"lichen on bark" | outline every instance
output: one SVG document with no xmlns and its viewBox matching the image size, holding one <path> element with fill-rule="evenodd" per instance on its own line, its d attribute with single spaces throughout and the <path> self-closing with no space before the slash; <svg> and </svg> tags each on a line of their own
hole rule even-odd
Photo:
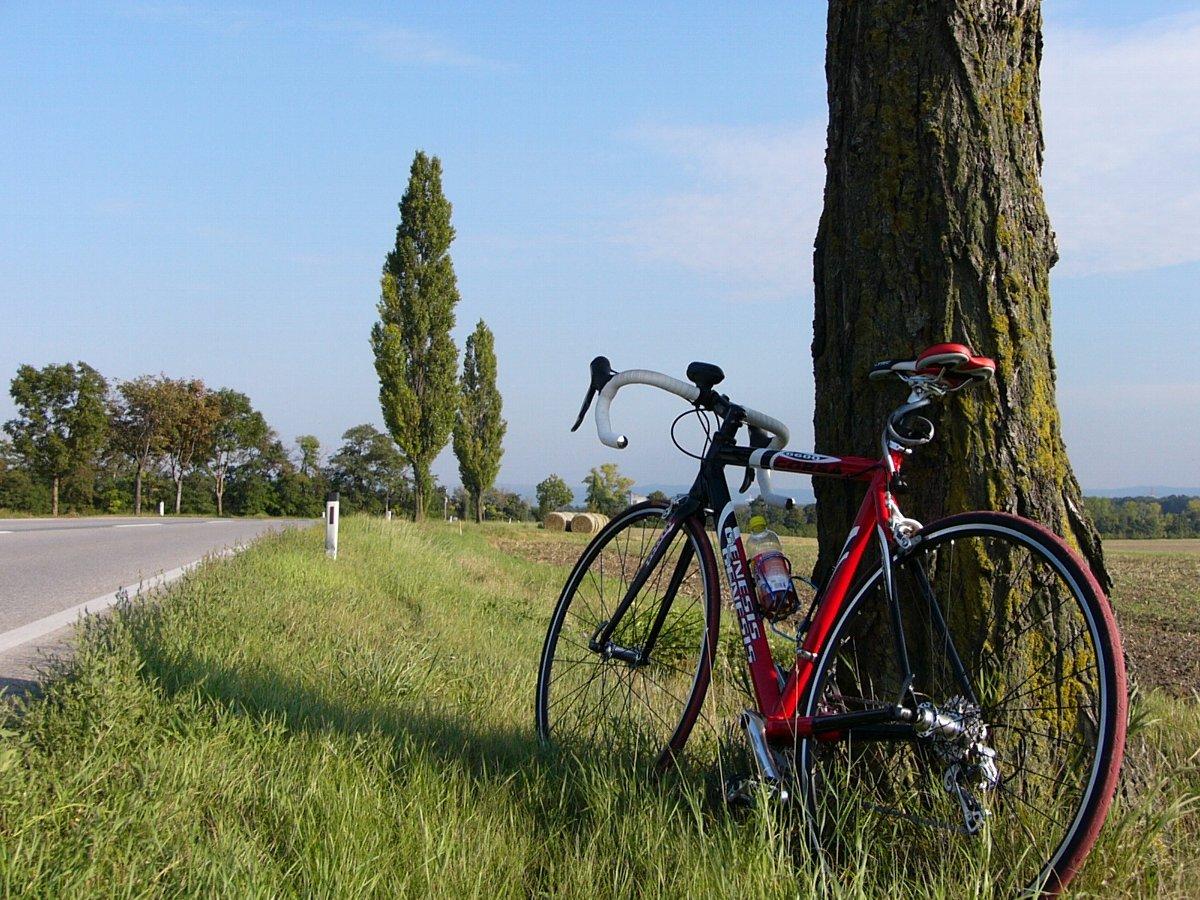
<svg viewBox="0 0 1200 900">
<path fill-rule="evenodd" d="M 813 352 L 816 378 L 816 450 L 829 453 L 876 454 L 883 417 L 903 398 L 900 386 L 881 389 L 866 376 L 877 359 L 910 355 L 932 342 L 961 341 L 998 362 L 995 381 L 951 396 L 940 406 L 937 439 L 909 460 L 910 493 L 901 498 L 906 512 L 924 520 L 974 508 L 1007 510 L 1044 522 L 1083 553 L 1102 585 L 1110 584 L 1097 533 L 1089 521 L 1064 446 L 1056 400 L 1048 273 L 1058 255 L 1040 187 L 1043 145 L 1040 105 L 1041 13 L 1039 0 L 830 0 L 827 57 L 829 117 L 825 203 L 814 250 L 815 308 Z M 817 574 L 825 573 L 838 552 L 861 496 L 861 487 L 817 478 L 821 550 Z"/>
</svg>

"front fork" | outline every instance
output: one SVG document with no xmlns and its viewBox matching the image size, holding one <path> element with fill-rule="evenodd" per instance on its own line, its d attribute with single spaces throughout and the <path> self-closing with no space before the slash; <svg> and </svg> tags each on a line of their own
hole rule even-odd
<svg viewBox="0 0 1200 900">
<path fill-rule="evenodd" d="M 647 664 L 678 590 L 695 555 L 691 542 L 686 540 L 645 640 L 640 648 L 622 646 L 612 642 L 612 635 L 655 570 L 666 555 L 675 537 L 683 529 L 681 521 L 668 521 L 665 530 L 637 571 L 634 578 L 611 617 L 602 623 L 589 640 L 589 649 L 605 658 L 619 659 L 633 666 L 642 666 Z"/>
</svg>

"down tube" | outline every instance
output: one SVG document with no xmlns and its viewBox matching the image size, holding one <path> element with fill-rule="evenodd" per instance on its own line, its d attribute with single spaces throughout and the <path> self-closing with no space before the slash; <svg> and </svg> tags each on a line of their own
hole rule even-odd
<svg viewBox="0 0 1200 900">
<path fill-rule="evenodd" d="M 764 714 L 778 707 L 780 699 L 780 681 L 764 626 L 748 575 L 749 567 L 732 502 L 726 504 L 717 520 L 717 531 L 734 610 L 738 619 L 758 708 Z"/>
<path fill-rule="evenodd" d="M 789 718 L 795 715 L 797 707 L 812 678 L 814 662 L 819 656 L 836 618 L 844 604 L 867 547 L 875 537 L 875 530 L 879 519 L 879 506 L 881 502 L 882 482 L 875 478 L 865 498 L 824 591 L 803 645 L 804 654 L 798 657 L 796 665 L 782 693 L 782 700 L 775 717 Z"/>
</svg>

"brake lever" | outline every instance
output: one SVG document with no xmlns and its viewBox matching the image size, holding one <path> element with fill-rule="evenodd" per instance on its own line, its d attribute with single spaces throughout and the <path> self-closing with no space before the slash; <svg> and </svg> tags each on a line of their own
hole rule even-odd
<svg viewBox="0 0 1200 900">
<path fill-rule="evenodd" d="M 612 367 L 607 357 L 597 356 L 591 361 L 590 366 L 591 379 L 589 387 L 575 423 L 570 430 L 574 432 L 579 429 L 596 394 L 605 387 L 610 380 L 618 374 Z"/>
<path fill-rule="evenodd" d="M 770 444 L 772 439 L 768 433 L 753 425 L 747 425 L 750 435 L 750 446 L 754 449 L 766 449 Z M 741 485 L 738 491 L 739 495 L 745 493 L 753 483 L 755 475 L 754 467 L 748 465 Z"/>
</svg>

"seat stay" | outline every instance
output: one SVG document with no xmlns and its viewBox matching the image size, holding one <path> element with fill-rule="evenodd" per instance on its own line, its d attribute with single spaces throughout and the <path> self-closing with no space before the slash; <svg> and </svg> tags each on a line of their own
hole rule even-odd
<svg viewBox="0 0 1200 900">
<path fill-rule="evenodd" d="M 978 707 L 979 702 L 948 628 L 948 625 L 941 607 L 936 598 L 923 564 L 917 559 L 912 559 L 912 566 L 919 589 L 929 608 L 933 619 L 943 640 L 944 647 L 952 668 L 966 699 Z"/>
</svg>

